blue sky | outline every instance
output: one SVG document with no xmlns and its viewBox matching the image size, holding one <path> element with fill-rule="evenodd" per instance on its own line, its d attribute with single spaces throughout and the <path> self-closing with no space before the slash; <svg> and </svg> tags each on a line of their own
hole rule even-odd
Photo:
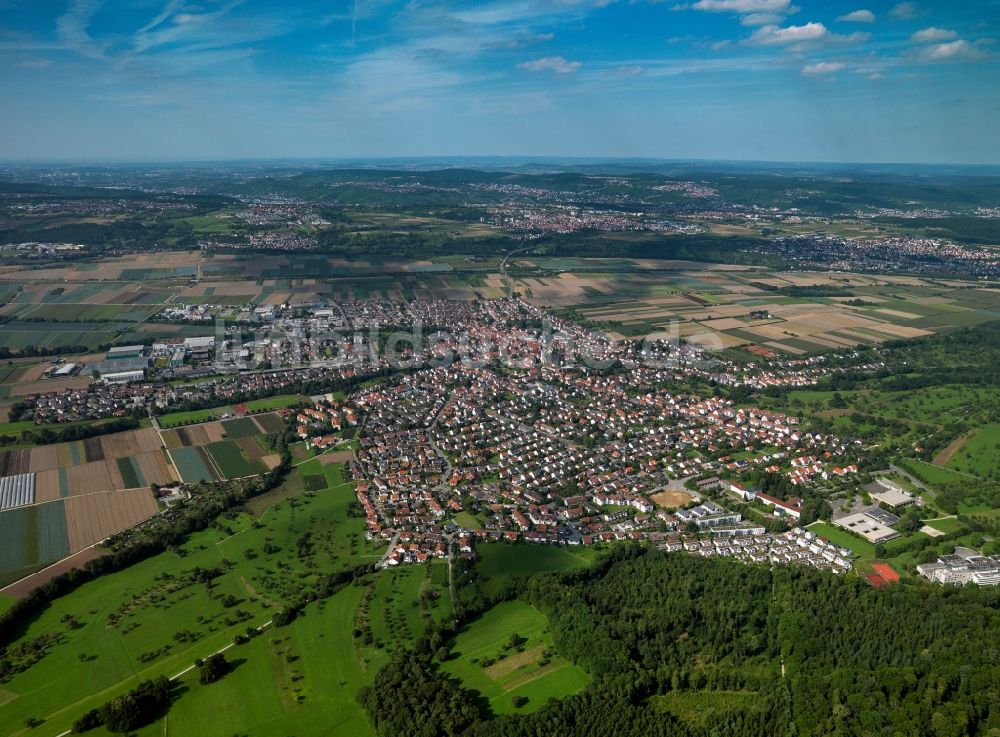
<svg viewBox="0 0 1000 737">
<path fill-rule="evenodd" d="M 271 0 L 72 0 L 0 0 L 0 159 L 143 160 L 479 155 L 700 158 L 763 160 L 1000 163 L 1000 0 L 890 2 L 781 0 L 490 0 L 478 2 L 364 0 L 284 3 Z"/>
</svg>

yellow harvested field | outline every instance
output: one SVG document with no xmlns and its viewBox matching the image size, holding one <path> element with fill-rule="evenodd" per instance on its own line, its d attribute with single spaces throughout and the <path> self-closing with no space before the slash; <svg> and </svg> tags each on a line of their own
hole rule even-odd
<svg viewBox="0 0 1000 737">
<path fill-rule="evenodd" d="M 60 498 L 61 494 L 59 480 L 59 471 L 56 469 L 36 472 L 35 491 L 35 502 L 42 502 L 52 501 Z"/>
<path fill-rule="evenodd" d="M 212 421 L 210 422 L 204 423 L 200 426 L 203 430 L 204 434 L 207 439 L 205 444 L 222 440 L 226 437 L 224 428 L 219 421 Z"/>
<path fill-rule="evenodd" d="M 135 455 L 134 459 L 138 464 L 147 484 L 169 485 L 176 480 L 170 466 L 164 457 L 164 453 L 160 450 Z"/>
<path fill-rule="evenodd" d="M 30 470 L 37 472 L 52 469 L 60 467 L 58 445 L 45 445 L 36 447 L 31 449 L 30 458 Z"/>
<path fill-rule="evenodd" d="M 88 375 L 63 378 L 45 379 L 30 382 L 20 381 L 11 387 L 10 396 L 18 397 L 49 392 L 56 392 L 68 389 L 73 390 L 86 389 L 92 382 L 92 377 Z"/>
<path fill-rule="evenodd" d="M 807 351 L 797 348 L 775 341 L 764 342 L 764 345 L 770 348 L 787 352 L 794 355 L 800 355 L 805 353 Z"/>
<path fill-rule="evenodd" d="M 918 319 L 921 315 L 897 310 L 881 308 L 883 309 L 876 309 L 875 312 L 881 314 L 904 319 Z"/>
<path fill-rule="evenodd" d="M 706 328 L 717 330 L 723 330 L 740 329 L 748 327 L 746 322 L 732 318 L 717 319 L 700 321 L 700 324 Z"/>
<path fill-rule="evenodd" d="M 113 489 L 114 487 L 105 461 L 95 461 L 66 468 L 69 492 L 71 496 L 89 494 Z"/>
<path fill-rule="evenodd" d="M 881 323 L 874 327 L 877 331 L 889 334 L 896 337 L 905 338 L 920 337 L 930 335 L 932 331 L 913 327 L 897 325 L 890 323 Z"/>
<path fill-rule="evenodd" d="M 71 497 L 65 500 L 65 507 L 70 548 L 74 552 L 80 550 L 141 522 L 157 513 L 158 508 L 150 489 L 134 489 L 132 490 L 119 490 Z"/>
<path fill-rule="evenodd" d="M 101 443 L 105 459 L 121 458 L 160 449 L 162 445 L 158 432 L 152 428 L 144 428 L 140 429 L 110 434 L 102 437 Z"/>
</svg>

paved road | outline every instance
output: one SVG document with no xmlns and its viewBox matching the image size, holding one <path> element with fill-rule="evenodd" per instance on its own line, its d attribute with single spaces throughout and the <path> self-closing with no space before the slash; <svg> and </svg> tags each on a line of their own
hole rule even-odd
<svg viewBox="0 0 1000 737">
<path fill-rule="evenodd" d="M 504 283 L 508 296 L 514 296 L 513 283 L 507 273 L 507 266 L 511 258 L 518 254 L 529 252 L 535 249 L 535 245 L 526 248 L 516 249 L 503 256 L 499 264 L 499 270 L 501 278 Z"/>
<path fill-rule="evenodd" d="M 381 568 L 392 552 L 396 546 L 399 540 L 400 534 L 397 532 L 389 543 L 389 547 L 385 553 L 381 558 L 376 565 L 376 567 Z"/>
</svg>

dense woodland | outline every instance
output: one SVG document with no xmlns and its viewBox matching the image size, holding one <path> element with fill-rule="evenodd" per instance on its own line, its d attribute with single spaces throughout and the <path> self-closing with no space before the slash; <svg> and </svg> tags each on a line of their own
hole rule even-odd
<svg viewBox="0 0 1000 737">
<path fill-rule="evenodd" d="M 518 595 L 548 614 L 558 652 L 586 669 L 595 679 L 583 693 L 545 706 L 533 714 L 493 717 L 476 696 L 440 673 L 434 658 L 444 656 L 437 644 L 448 632 L 435 632 L 412 651 L 401 652 L 359 696 L 380 736 L 467 735 L 477 737 L 528 735 L 629 735 L 777 737 L 784 735 L 929 735 L 940 737 L 1000 735 L 1000 591 L 976 588 L 952 589 L 909 583 L 879 590 L 864 582 L 806 568 L 747 566 L 735 562 L 625 547 L 614 549 L 592 567 L 577 573 L 536 575 Z M 748 695 L 750 708 L 715 707 L 717 697 L 734 693 Z M 693 695 L 697 713 L 670 707 L 672 695 Z"/>
</svg>

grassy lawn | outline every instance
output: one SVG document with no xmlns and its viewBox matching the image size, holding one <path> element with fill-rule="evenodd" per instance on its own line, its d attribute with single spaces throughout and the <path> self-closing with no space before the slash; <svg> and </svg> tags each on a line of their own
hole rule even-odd
<svg viewBox="0 0 1000 737">
<path fill-rule="evenodd" d="M 984 477 L 995 476 L 1000 470 L 1000 423 L 981 426 L 964 445 L 948 462 L 948 467 L 958 471 Z"/>
<path fill-rule="evenodd" d="M 234 647 L 227 652 L 227 659 L 238 665 L 219 682 L 206 686 L 199 685 L 196 670 L 184 677 L 183 684 L 189 688 L 173 705 L 166 718 L 144 728 L 140 735 L 218 735 L 251 734 L 266 737 L 319 737 L 334 734 L 373 735 L 373 731 L 356 699 L 357 690 L 368 683 L 375 673 L 375 669 L 364 670 L 351 638 L 354 613 L 364 589 L 360 587 L 348 587 L 327 600 L 309 605 L 301 616 L 285 628 L 269 630 L 245 645 Z"/>
<path fill-rule="evenodd" d="M 555 654 L 546 616 L 520 600 L 498 604 L 464 629 L 455 639 L 451 657 L 441 666 L 445 671 L 461 680 L 466 687 L 478 691 L 488 699 L 493 712 L 499 714 L 537 710 L 550 698 L 560 698 L 577 692 L 589 683 L 590 677 L 584 670 Z M 517 710 L 510 702 L 514 696 L 527 697 L 527 704 Z M 509 647 L 513 635 L 521 638 L 523 642 L 516 648 Z"/>
<path fill-rule="evenodd" d="M 166 429 L 184 425 L 209 421 L 215 418 L 212 409 L 203 409 L 184 412 L 171 413 L 159 417 L 158 420 L 160 427 Z"/>
<path fill-rule="evenodd" d="M 585 567 L 590 564 L 596 554 L 593 548 L 578 547 L 574 548 L 528 544 L 487 543 L 478 546 L 477 551 L 480 557 L 477 570 L 485 580 L 482 586 L 483 594 L 490 595 L 498 590 L 509 577 L 527 577 L 540 571 L 559 571 Z"/>
<path fill-rule="evenodd" d="M 263 411 L 296 406 L 304 402 L 310 404 L 308 397 L 301 395 L 279 395 L 277 396 L 246 402 L 245 405 L 251 412 Z"/>
<path fill-rule="evenodd" d="M 947 533 L 958 531 L 964 528 L 965 526 L 961 521 L 956 518 L 952 517 L 938 520 L 930 520 L 926 522 L 927 525 L 942 532 Z"/>
<path fill-rule="evenodd" d="M 851 549 L 859 560 L 869 562 L 874 559 L 874 545 L 839 528 L 827 523 L 818 522 L 809 525 L 808 529 L 818 535 L 826 538 L 831 542 L 839 546 Z"/>
<path fill-rule="evenodd" d="M 481 521 L 470 513 L 464 511 L 455 514 L 454 516 L 456 524 L 465 529 L 481 529 L 483 525 Z"/>
</svg>

